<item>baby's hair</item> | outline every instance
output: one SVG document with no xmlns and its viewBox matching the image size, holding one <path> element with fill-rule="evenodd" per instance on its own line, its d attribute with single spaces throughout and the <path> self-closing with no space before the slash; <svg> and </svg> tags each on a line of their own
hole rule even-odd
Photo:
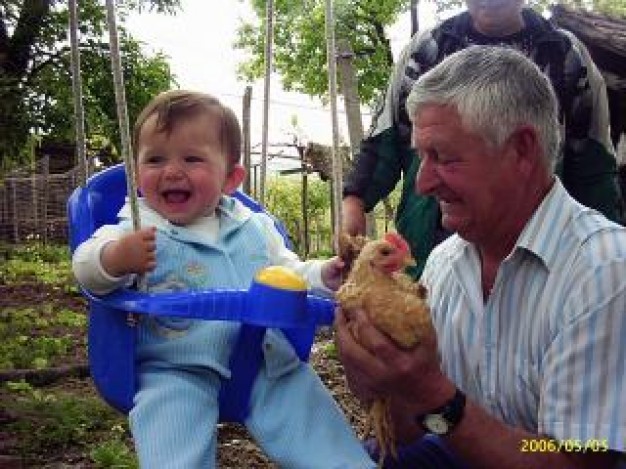
<svg viewBox="0 0 626 469">
<path fill-rule="evenodd" d="M 146 121 L 153 115 L 157 115 L 156 131 L 169 133 L 177 122 L 184 118 L 201 114 L 207 114 L 219 120 L 220 126 L 220 144 L 225 152 L 229 159 L 229 166 L 233 166 L 239 163 L 241 152 L 241 129 L 237 117 L 231 109 L 223 104 L 216 98 L 206 93 L 184 90 L 170 90 L 159 94 L 149 102 L 139 115 L 134 126 L 133 141 L 136 156 L 140 132 Z"/>
</svg>

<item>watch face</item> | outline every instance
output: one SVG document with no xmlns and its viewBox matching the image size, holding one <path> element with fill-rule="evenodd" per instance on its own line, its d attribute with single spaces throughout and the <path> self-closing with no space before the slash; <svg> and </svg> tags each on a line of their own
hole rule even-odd
<svg viewBox="0 0 626 469">
<path fill-rule="evenodd" d="M 442 415 L 438 414 L 429 414 L 424 417 L 423 422 L 424 427 L 430 432 L 437 435 L 443 435 L 447 433 L 449 428 L 448 422 L 444 419 Z"/>
</svg>

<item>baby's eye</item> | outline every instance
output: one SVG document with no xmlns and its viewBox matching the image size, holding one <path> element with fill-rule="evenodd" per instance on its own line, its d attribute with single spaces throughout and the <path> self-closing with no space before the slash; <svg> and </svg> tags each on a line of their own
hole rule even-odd
<svg viewBox="0 0 626 469">
<path fill-rule="evenodd" d="M 204 161 L 204 158 L 203 158 L 199 156 L 191 155 L 189 155 L 185 157 L 185 162 L 190 163 L 199 163 Z"/>
<path fill-rule="evenodd" d="M 164 157 L 160 155 L 151 155 L 143 158 L 143 163 L 148 164 L 158 164 L 163 162 L 164 161 Z"/>
</svg>

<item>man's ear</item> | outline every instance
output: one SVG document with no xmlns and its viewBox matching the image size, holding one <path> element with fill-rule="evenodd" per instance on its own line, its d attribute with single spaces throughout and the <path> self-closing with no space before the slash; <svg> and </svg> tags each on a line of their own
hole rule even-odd
<svg viewBox="0 0 626 469">
<path fill-rule="evenodd" d="M 519 169 L 525 174 L 531 174 L 538 165 L 542 165 L 546 160 L 542 154 L 541 146 L 539 142 L 539 135 L 537 131 L 533 126 L 524 125 L 517 128 L 510 136 L 508 140 L 511 149 L 514 153 L 515 162 Z"/>
<path fill-rule="evenodd" d="M 241 184 L 245 178 L 246 172 L 245 168 L 239 164 L 235 164 L 231 169 L 226 178 L 223 189 L 223 193 L 227 195 L 231 195 Z"/>
</svg>

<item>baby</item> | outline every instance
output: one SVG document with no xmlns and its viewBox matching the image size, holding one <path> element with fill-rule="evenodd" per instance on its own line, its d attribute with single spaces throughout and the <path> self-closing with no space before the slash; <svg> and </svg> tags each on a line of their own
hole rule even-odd
<svg viewBox="0 0 626 469">
<path fill-rule="evenodd" d="M 302 262 L 287 248 L 272 219 L 264 213 L 253 213 L 230 195 L 243 181 L 245 170 L 240 163 L 241 131 L 235 114 L 210 95 L 188 91 L 171 91 L 160 94 L 147 105 L 138 118 L 133 132 L 142 229 L 133 232 L 128 203 L 120 210 L 118 225 L 104 225 L 74 251 L 73 268 L 78 281 L 91 292 L 103 294 L 129 284 L 137 274 L 146 274 L 150 291 L 196 290 L 211 288 L 248 288 L 258 270 L 271 264 L 289 267 L 304 277 L 312 288 L 333 291 L 339 287 L 343 263 L 338 259 Z M 222 380 L 230 378 L 229 359 L 241 325 L 234 322 L 147 317 L 138 323 L 137 344 L 138 388 L 129 420 L 142 469 L 215 467 L 217 439 L 218 397 Z M 264 359 L 252 388 L 249 414 L 244 424 L 266 454 L 282 468 L 370 468 L 375 466 L 337 405 L 309 364 L 300 361 L 291 345 L 279 330 L 267 329 L 262 346 Z"/>
</svg>

